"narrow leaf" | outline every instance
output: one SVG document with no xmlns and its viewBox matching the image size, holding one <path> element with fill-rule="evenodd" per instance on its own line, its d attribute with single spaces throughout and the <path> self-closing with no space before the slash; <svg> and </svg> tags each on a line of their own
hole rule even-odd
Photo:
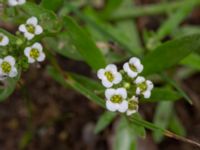
<svg viewBox="0 0 200 150">
<path fill-rule="evenodd" d="M 157 73 L 161 72 L 175 65 L 181 61 L 181 60 L 187 56 L 192 52 L 200 49 L 200 34 L 194 34 L 196 35 L 192 35 L 181 38 L 167 42 L 158 47 L 152 52 L 145 56 L 142 62 L 144 66 L 144 70 L 143 74 L 146 75 Z"/>
<path fill-rule="evenodd" d="M 63 75 L 59 73 L 55 68 L 49 67 L 48 70 L 49 75 L 59 83 L 65 87 L 69 87 L 69 86 L 78 92 L 82 94 L 90 100 L 99 105 L 103 107 L 105 107 L 105 103 L 103 99 L 99 97 L 92 91 L 88 89 L 88 88 L 77 81 L 72 77 L 68 75 L 68 78 L 66 79 L 62 76 Z"/>
<path fill-rule="evenodd" d="M 173 90 L 173 89 L 166 87 L 163 87 L 159 88 L 155 88 L 152 90 L 152 94 L 150 98 L 149 99 L 145 99 L 141 100 L 144 102 L 148 101 L 146 102 L 151 102 L 166 101 L 174 101 L 178 100 L 183 96 L 178 92 Z"/>
<path fill-rule="evenodd" d="M 119 123 L 117 128 L 116 129 L 116 135 L 114 141 L 114 150 L 136 150 L 136 138 L 134 134 L 132 134 L 131 129 L 129 127 L 127 120 L 123 117 L 122 117 Z"/>
<path fill-rule="evenodd" d="M 98 133 L 105 129 L 113 120 L 116 116 L 116 113 L 111 112 L 107 111 L 101 115 L 96 125 L 95 129 L 95 133 Z"/>
<path fill-rule="evenodd" d="M 55 11 L 59 9 L 59 7 L 61 7 L 64 1 L 65 0 L 42 0 L 40 4 L 41 6 L 47 9 Z"/>
<path fill-rule="evenodd" d="M 64 17 L 65 26 L 68 30 L 68 32 L 70 35 L 72 41 L 76 47 L 79 52 L 85 60 L 93 69 L 97 70 L 100 68 L 104 67 L 106 64 L 105 60 L 101 52 L 96 46 L 96 45 L 92 39 L 84 32 L 84 30 L 79 27 L 72 18 L 68 17 Z"/>
<path fill-rule="evenodd" d="M 169 123 L 172 113 L 173 107 L 173 103 L 171 102 L 166 102 L 162 101 L 164 102 L 160 102 L 157 107 L 156 110 L 156 112 L 154 118 L 154 124 L 164 129 L 166 129 Z M 153 137 L 156 142 L 161 142 L 161 141 L 163 138 L 163 133 L 162 133 L 158 131 L 154 131 L 153 133 Z"/>
</svg>

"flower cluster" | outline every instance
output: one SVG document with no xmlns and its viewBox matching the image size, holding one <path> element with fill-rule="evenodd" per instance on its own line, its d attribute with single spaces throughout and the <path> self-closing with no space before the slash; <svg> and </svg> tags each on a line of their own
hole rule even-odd
<svg viewBox="0 0 200 150">
<path fill-rule="evenodd" d="M 97 77 L 102 80 L 102 85 L 108 89 L 105 90 L 106 104 L 106 108 L 110 111 L 118 111 L 122 113 L 126 113 L 127 115 L 131 115 L 136 112 L 138 111 L 139 105 L 139 99 L 142 95 L 145 98 L 149 98 L 151 95 L 151 91 L 153 88 L 153 84 L 150 80 L 146 80 L 143 76 L 138 76 L 143 70 L 143 66 L 141 63 L 140 59 L 133 57 L 127 62 L 123 65 L 123 70 L 118 71 L 116 65 L 112 64 L 110 64 L 103 69 L 98 70 Z"/>
<path fill-rule="evenodd" d="M 31 40 L 37 35 L 41 34 L 43 31 L 42 27 L 38 24 L 38 19 L 35 17 L 29 17 L 31 18 L 27 19 L 26 23 L 19 26 L 19 31 L 23 33 L 23 34 L 22 40 L 25 41 L 19 46 L 18 44 L 18 50 L 19 52 L 21 48 L 24 52 L 25 53 L 20 53 L 18 52 L 16 53 L 20 55 L 15 56 L 15 53 L 7 52 L 6 51 L 6 55 L 2 58 L 0 58 L 0 80 L 3 80 L 7 78 L 8 77 L 12 77 L 10 78 L 17 76 L 18 73 L 17 68 L 19 68 L 18 63 L 19 65 L 18 61 L 21 61 L 21 58 L 25 57 L 27 63 L 41 62 L 44 61 L 45 57 L 45 53 L 43 52 L 43 48 L 41 44 L 37 42 L 36 43 L 32 42 L 32 41 L 30 43 L 35 43 L 33 44 L 31 46 L 28 41 L 27 43 L 27 39 L 29 41 Z M 5 33 L 0 33 L 0 47 L 5 47 L 5 49 L 9 47 L 9 41 L 10 43 L 9 37 L 4 34 Z M 15 4 L 14 2 L 16 1 L 13 0 L 9 0 L 9 3 L 13 5 Z M 19 4 L 21 4 L 26 1 L 18 0 L 16 2 Z M 14 54 L 14 56 L 10 56 L 13 55 Z M 17 64 L 16 62 L 17 60 Z"/>
</svg>

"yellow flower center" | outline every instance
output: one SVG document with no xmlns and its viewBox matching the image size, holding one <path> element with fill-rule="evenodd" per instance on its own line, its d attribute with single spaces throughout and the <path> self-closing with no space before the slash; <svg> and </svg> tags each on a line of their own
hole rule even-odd
<svg viewBox="0 0 200 150">
<path fill-rule="evenodd" d="M 138 102 L 133 100 L 130 100 L 128 103 L 128 109 L 132 110 L 136 110 L 138 105 Z"/>
<path fill-rule="evenodd" d="M 2 71 L 5 73 L 9 73 L 11 70 L 11 64 L 9 62 L 5 61 L 3 61 L 1 65 Z"/>
<path fill-rule="evenodd" d="M 130 64 L 129 65 L 130 69 L 134 72 L 137 72 L 137 69 L 134 65 Z"/>
<path fill-rule="evenodd" d="M 108 71 L 106 72 L 105 73 L 106 78 L 107 76 L 108 81 L 112 82 L 114 79 L 114 77 L 112 73 Z"/>
<path fill-rule="evenodd" d="M 28 32 L 34 34 L 35 32 L 35 27 L 34 26 L 30 24 L 26 24 L 26 28 Z"/>
<path fill-rule="evenodd" d="M 122 101 L 123 100 L 121 95 L 113 95 L 111 98 L 111 102 L 116 103 L 121 103 Z"/>
<path fill-rule="evenodd" d="M 1 36 L 0 34 L 0 42 L 2 42 L 3 38 L 2 34 Z"/>
<path fill-rule="evenodd" d="M 38 49 L 32 48 L 34 49 L 31 49 L 30 53 L 30 57 L 35 58 L 33 59 L 37 59 L 39 57 L 39 53 Z"/>
<path fill-rule="evenodd" d="M 142 92 L 146 91 L 147 90 L 147 86 L 146 82 L 143 82 L 138 85 L 138 86 Z"/>
</svg>

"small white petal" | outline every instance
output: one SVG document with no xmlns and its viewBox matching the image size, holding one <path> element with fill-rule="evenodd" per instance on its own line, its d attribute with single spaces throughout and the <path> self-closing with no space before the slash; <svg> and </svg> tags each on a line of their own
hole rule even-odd
<svg viewBox="0 0 200 150">
<path fill-rule="evenodd" d="M 27 47 L 26 49 L 25 47 L 24 54 L 25 56 L 30 57 L 30 55 L 31 47 Z"/>
<path fill-rule="evenodd" d="M 140 63 L 140 59 L 136 57 L 132 57 L 129 61 L 129 63 L 134 65 L 136 63 Z"/>
<path fill-rule="evenodd" d="M 30 17 L 27 21 L 26 23 L 29 24 L 36 26 L 38 23 L 38 21 L 36 17 Z"/>
<path fill-rule="evenodd" d="M 15 77 L 18 73 L 17 69 L 14 67 L 13 67 L 9 74 L 9 77 Z"/>
<path fill-rule="evenodd" d="M 114 84 L 116 84 L 120 83 L 122 79 L 122 75 L 118 72 L 114 75 L 115 77 L 113 81 Z"/>
<path fill-rule="evenodd" d="M 141 91 L 139 87 L 136 89 L 136 93 L 137 95 L 141 94 Z"/>
<path fill-rule="evenodd" d="M 25 3 L 27 1 L 25 0 L 18 0 L 18 4 L 21 5 Z"/>
<path fill-rule="evenodd" d="M 116 90 L 116 94 L 118 94 L 122 96 L 124 100 L 125 99 L 127 98 L 127 92 L 125 88 L 119 88 L 117 89 Z"/>
<path fill-rule="evenodd" d="M 133 110 L 129 110 L 128 108 L 127 112 L 128 117 L 129 116 L 137 112 L 138 112 L 138 106 L 137 109 Z"/>
<path fill-rule="evenodd" d="M 0 59 L 0 66 L 2 64 L 3 60 L 4 59 Z"/>
<path fill-rule="evenodd" d="M 113 72 L 116 72 L 117 70 L 117 69 L 116 65 L 112 64 L 111 64 L 107 65 L 107 67 L 105 69 L 105 70 Z"/>
<path fill-rule="evenodd" d="M 136 61 L 135 66 L 137 69 L 138 73 L 141 73 L 143 69 L 143 65 L 139 62 L 137 62 Z"/>
<path fill-rule="evenodd" d="M 16 0 L 8 0 L 8 5 L 11 6 L 16 6 L 18 4 Z"/>
<path fill-rule="evenodd" d="M 128 72 L 129 68 L 129 63 L 125 63 L 123 66 L 124 71 L 127 72 Z"/>
<path fill-rule="evenodd" d="M 34 63 L 35 61 L 36 60 L 30 57 L 28 57 L 28 62 L 30 63 Z"/>
<path fill-rule="evenodd" d="M 104 75 L 105 73 L 105 69 L 99 69 L 97 73 L 98 78 L 101 79 L 106 75 Z"/>
<path fill-rule="evenodd" d="M 151 96 L 151 92 L 147 90 L 148 91 L 143 92 L 144 98 L 149 98 Z"/>
<path fill-rule="evenodd" d="M 11 66 L 14 66 L 15 64 L 15 58 L 11 56 L 7 56 L 4 58 L 4 62 L 5 61 L 9 62 Z"/>
<path fill-rule="evenodd" d="M 27 30 L 24 24 L 23 24 L 19 26 L 19 31 L 22 32 L 27 32 Z"/>
<path fill-rule="evenodd" d="M 33 39 L 35 35 L 28 32 L 26 32 L 25 31 L 24 36 L 29 40 Z"/>
<path fill-rule="evenodd" d="M 113 103 L 109 100 L 107 100 L 106 103 L 106 107 L 108 110 L 113 112 L 117 110 L 117 108 L 116 104 Z"/>
<path fill-rule="evenodd" d="M 41 52 L 43 49 L 42 45 L 39 43 L 37 42 L 33 44 L 32 47 L 33 48 L 34 48 Z"/>
<path fill-rule="evenodd" d="M 39 25 L 37 25 L 35 29 L 35 34 L 38 35 L 42 33 L 43 32 L 43 28 Z"/>
<path fill-rule="evenodd" d="M 129 77 L 134 78 L 138 75 L 138 73 L 133 71 L 130 69 L 129 69 L 127 73 Z"/>
<path fill-rule="evenodd" d="M 113 86 L 113 83 L 109 81 L 106 79 L 104 80 L 102 80 L 102 84 L 104 87 L 109 88 Z"/>
<path fill-rule="evenodd" d="M 136 78 L 135 83 L 138 84 L 139 84 L 145 81 L 145 78 L 140 76 Z"/>
<path fill-rule="evenodd" d="M 150 90 L 150 92 L 153 88 L 153 86 L 154 88 L 153 83 L 149 80 L 146 81 L 147 85 L 147 90 Z"/>
<path fill-rule="evenodd" d="M 118 110 L 119 112 L 123 112 L 122 113 L 127 111 L 128 107 L 128 103 L 125 99 L 124 101 L 121 101 L 123 102 L 117 105 L 119 105 Z"/>
<path fill-rule="evenodd" d="M 45 54 L 42 52 L 41 52 L 39 57 L 37 59 L 38 62 L 41 62 L 45 60 Z"/>
<path fill-rule="evenodd" d="M 106 89 L 105 92 L 105 96 L 107 100 L 111 100 L 109 99 L 114 95 L 116 90 L 114 89 Z"/>
<path fill-rule="evenodd" d="M 0 41 L 0 46 L 4 46 L 8 45 L 9 41 L 9 38 L 7 36 L 3 35 L 3 38 L 1 42 Z"/>
</svg>

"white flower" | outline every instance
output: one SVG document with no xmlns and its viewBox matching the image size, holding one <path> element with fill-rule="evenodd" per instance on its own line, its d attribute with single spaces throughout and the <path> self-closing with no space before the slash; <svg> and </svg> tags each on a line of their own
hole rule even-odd
<svg viewBox="0 0 200 150">
<path fill-rule="evenodd" d="M 28 58 L 28 62 L 30 63 L 34 63 L 36 61 L 40 62 L 44 61 L 45 57 L 45 54 L 44 54 L 42 45 L 40 43 L 36 43 L 34 44 L 30 47 L 25 48 L 24 53 L 27 58 Z"/>
<path fill-rule="evenodd" d="M 6 56 L 5 58 L 1 59 L 0 60 L 0 76 L 1 80 L 5 79 L 7 76 L 11 77 L 15 77 L 17 74 L 18 73 L 16 68 L 15 65 L 15 58 L 11 56 Z"/>
<path fill-rule="evenodd" d="M 128 102 L 128 109 L 126 113 L 128 116 L 132 115 L 134 113 L 138 112 L 138 107 L 139 109 L 138 102 L 138 97 L 133 96 Z"/>
<path fill-rule="evenodd" d="M 39 25 L 38 24 L 38 19 L 36 17 L 33 17 L 29 18 L 26 22 L 26 24 L 23 24 L 19 26 L 19 31 L 25 34 L 23 35 L 29 40 L 33 39 L 35 35 L 38 35 L 42 33 L 43 31 L 42 27 Z"/>
<path fill-rule="evenodd" d="M 113 84 L 117 84 L 121 82 L 122 78 L 122 75 L 117 71 L 117 67 L 113 64 L 109 64 L 105 69 L 99 69 L 97 74 L 99 79 L 103 80 L 102 81 L 102 84 L 106 87 L 108 88 L 113 86 Z"/>
<path fill-rule="evenodd" d="M 109 111 L 113 111 L 126 112 L 128 108 L 128 101 L 126 101 L 127 96 L 127 92 L 126 89 L 122 88 L 117 88 L 119 89 L 107 89 L 105 92 L 105 96 L 107 100 L 106 101 L 106 106 Z"/>
<path fill-rule="evenodd" d="M 142 94 L 144 95 L 144 98 L 149 98 L 151 95 L 151 91 L 153 88 L 153 83 L 151 81 L 147 80 L 145 80 L 145 78 L 140 76 L 136 78 L 135 83 L 137 84 L 136 93 L 137 95 Z"/>
<path fill-rule="evenodd" d="M 5 35 L 2 33 L 0 33 L 0 46 L 4 46 L 8 45 L 9 41 L 9 38 Z"/>
<path fill-rule="evenodd" d="M 137 57 L 133 57 L 128 61 L 130 62 L 125 63 L 123 66 L 124 71 L 128 74 L 129 77 L 134 78 L 139 74 L 137 73 L 141 73 L 143 69 L 143 65 L 141 64 L 140 59 L 136 58 Z"/>
<path fill-rule="evenodd" d="M 24 4 L 26 1 L 27 0 L 8 0 L 8 5 L 11 6 L 15 6 Z"/>
</svg>

